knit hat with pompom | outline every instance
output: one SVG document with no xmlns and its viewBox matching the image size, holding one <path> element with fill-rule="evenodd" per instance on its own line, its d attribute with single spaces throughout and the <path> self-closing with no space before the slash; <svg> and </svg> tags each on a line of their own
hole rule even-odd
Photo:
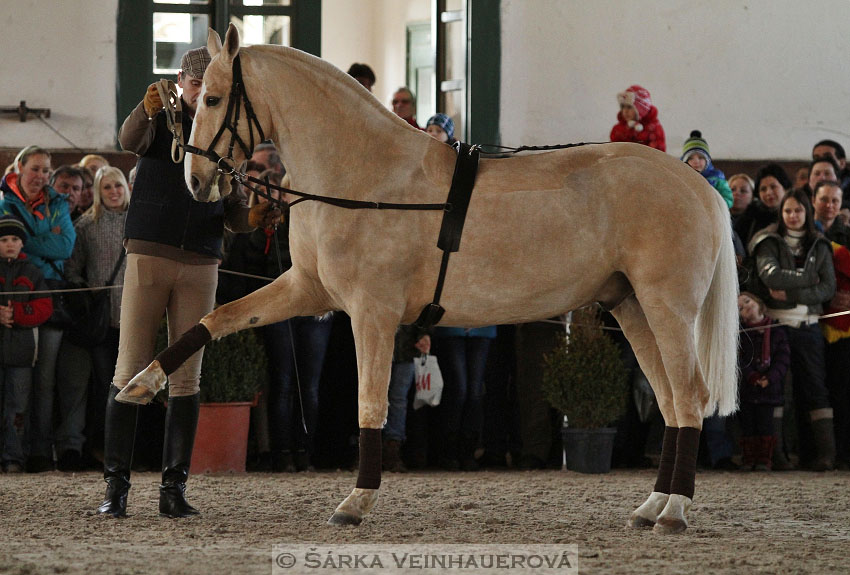
<svg viewBox="0 0 850 575">
<path fill-rule="evenodd" d="M 699 130 L 694 130 L 690 133 L 690 137 L 684 142 L 683 148 L 683 152 L 681 156 L 682 161 L 687 162 L 688 158 L 695 153 L 700 153 L 709 161 L 711 161 L 711 157 L 709 151 L 709 146 Z"/>
<path fill-rule="evenodd" d="M 632 85 L 623 92 L 619 93 L 617 96 L 618 101 L 621 106 L 625 105 L 632 107 L 637 111 L 638 119 L 643 118 L 648 114 L 652 106 L 650 92 L 646 89 L 639 85 Z"/>
</svg>

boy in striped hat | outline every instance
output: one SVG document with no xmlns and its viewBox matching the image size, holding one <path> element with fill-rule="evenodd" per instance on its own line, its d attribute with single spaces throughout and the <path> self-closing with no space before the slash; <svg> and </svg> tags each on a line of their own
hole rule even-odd
<svg viewBox="0 0 850 575">
<path fill-rule="evenodd" d="M 694 169 L 702 174 L 709 182 L 721 195 L 729 208 L 733 206 L 733 195 L 728 183 L 723 172 L 713 166 L 707 141 L 702 136 L 700 130 L 693 130 L 683 146 L 682 160 Z"/>
<path fill-rule="evenodd" d="M 23 471 L 23 463 L 25 459 L 20 440 L 24 419 L 28 414 L 27 407 L 37 346 L 37 326 L 45 322 L 52 314 L 52 301 L 49 295 L 42 294 L 34 295 L 29 292 L 47 290 L 47 285 L 39 268 L 28 261 L 22 249 L 27 233 L 23 223 L 13 215 L 5 215 L 0 218 L 0 292 L 8 292 L 0 298 L 0 385 L 0 415 L 2 415 L 0 439 L 0 458 L 3 472 L 16 473 Z"/>
</svg>

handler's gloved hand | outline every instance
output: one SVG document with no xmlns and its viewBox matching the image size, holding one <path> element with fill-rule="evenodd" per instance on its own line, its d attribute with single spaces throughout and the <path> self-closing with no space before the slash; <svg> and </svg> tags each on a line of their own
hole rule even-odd
<svg viewBox="0 0 850 575">
<path fill-rule="evenodd" d="M 158 91 L 156 82 L 148 86 L 143 102 L 143 105 L 148 118 L 153 118 L 163 107 L 163 103 Z"/>
<path fill-rule="evenodd" d="M 258 203 L 249 209 L 248 220 L 250 225 L 256 228 L 267 228 L 275 226 L 279 223 L 283 223 L 284 217 L 280 209 L 270 202 Z"/>
</svg>

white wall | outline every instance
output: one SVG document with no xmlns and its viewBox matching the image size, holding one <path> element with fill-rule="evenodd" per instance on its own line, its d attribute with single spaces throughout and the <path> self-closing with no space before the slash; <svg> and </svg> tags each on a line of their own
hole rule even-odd
<svg viewBox="0 0 850 575">
<path fill-rule="evenodd" d="M 615 94 L 634 82 L 644 84 L 651 92 L 666 131 L 669 152 L 677 154 L 690 129 L 701 128 L 716 158 L 757 159 L 804 159 L 817 139 L 832 136 L 850 149 L 850 80 L 843 70 L 850 51 L 850 3 L 846 0 L 819 0 L 814 4 L 788 0 L 716 0 L 700 3 L 689 0 L 593 0 L 502 0 L 502 40 L 501 133 L 504 144 L 528 144 L 607 139 L 616 114 Z M 24 99 L 30 107 L 51 107 L 50 123 L 83 149 L 111 149 L 115 138 L 116 30 L 117 0 L 77 0 L 70 2 L 35 0 L 4 0 L 4 29 L 0 39 L 0 106 L 15 106 Z M 371 64 L 378 78 L 374 94 L 387 105 L 394 89 L 405 82 L 405 24 L 429 20 L 431 0 L 323 0 L 323 57 L 345 70 L 355 60 Z M 0 115 L 0 147 L 18 148 L 35 142 L 54 149 L 71 147 L 36 119 L 21 124 L 14 115 Z"/>
<path fill-rule="evenodd" d="M 636 82 L 649 89 L 667 135 L 668 152 L 678 156 L 682 143 L 692 129 L 700 129 L 708 140 L 713 157 L 743 159 L 806 159 L 816 141 L 830 136 L 850 148 L 850 79 L 844 70 L 850 50 L 850 3 L 846 0 L 819 0 L 813 4 L 794 0 L 713 0 L 707 3 L 690 0 L 625 1 L 619 0 L 502 0 L 502 47 L 501 136 L 505 145 L 606 140 L 617 115 L 616 93 Z"/>
<path fill-rule="evenodd" d="M 372 91 L 382 103 L 388 106 L 395 88 L 406 84 L 406 24 L 429 21 L 431 0 L 322 0 L 322 57 L 344 71 L 354 62 L 366 63 L 372 67 L 378 79 Z"/>
<path fill-rule="evenodd" d="M 0 107 L 16 106 L 23 99 L 29 108 L 51 108 L 51 117 L 45 120 L 81 148 L 109 149 L 114 145 L 116 130 L 116 34 L 117 0 L 85 0 L 63 1 L 25 0 L 3 0 L 3 29 L 0 38 Z M 0 147 L 20 148 L 34 143 L 50 148 L 72 148 L 38 119 L 30 118 L 24 123 L 19 122 L 17 115 L 2 114 L 0 118 Z"/>
</svg>

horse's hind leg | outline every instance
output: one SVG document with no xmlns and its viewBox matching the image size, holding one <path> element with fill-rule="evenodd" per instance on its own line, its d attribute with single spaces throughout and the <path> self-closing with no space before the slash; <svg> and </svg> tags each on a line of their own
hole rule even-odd
<svg viewBox="0 0 850 575">
<path fill-rule="evenodd" d="M 666 506 L 656 520 L 654 531 L 661 533 L 677 533 L 687 529 L 687 514 L 693 500 L 698 449 L 703 417 L 709 398 L 709 392 L 698 361 L 694 325 L 696 310 L 690 313 L 688 302 L 679 302 L 678 306 L 669 305 L 675 296 L 670 294 L 655 293 L 642 306 L 654 334 L 670 386 L 676 427 L 675 450 L 675 461 L 670 479 L 669 496 Z M 672 449 L 673 441 L 665 432 L 665 449 Z M 666 412 L 665 419 L 671 420 Z"/>
<path fill-rule="evenodd" d="M 358 477 L 355 489 L 336 509 L 327 523 L 334 525 L 358 525 L 376 503 L 381 480 L 381 431 L 387 416 L 389 383 L 395 332 L 400 318 L 396 315 L 379 313 L 377 306 L 362 306 L 361 313 L 352 314 L 352 327 L 356 343 L 359 382 L 358 395 L 359 424 L 360 428 Z"/>
<path fill-rule="evenodd" d="M 677 426 L 670 385 L 654 335 L 650 328 L 643 310 L 633 294 L 617 306 L 612 312 L 630 343 L 641 368 L 652 386 L 660 410 L 665 421 L 665 430 L 660 464 L 654 489 L 644 503 L 631 513 L 627 526 L 634 528 L 654 527 L 658 517 L 668 502 L 676 452 Z"/>
</svg>

